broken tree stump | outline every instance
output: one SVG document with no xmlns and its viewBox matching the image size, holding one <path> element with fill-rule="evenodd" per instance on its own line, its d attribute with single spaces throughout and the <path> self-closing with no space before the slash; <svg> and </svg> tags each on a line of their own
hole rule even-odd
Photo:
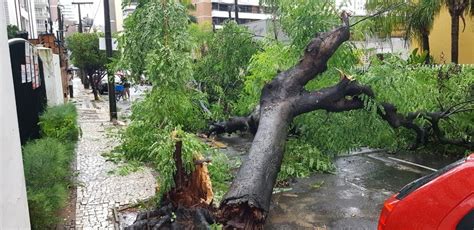
<svg viewBox="0 0 474 230">
<path fill-rule="evenodd" d="M 195 168 L 190 174 L 186 173 L 182 159 L 182 141 L 178 140 L 175 145 L 175 151 L 173 156 L 176 166 L 176 171 L 173 177 L 175 184 L 173 188 L 164 195 L 160 207 L 154 210 L 144 212 L 139 214 L 133 225 L 126 228 L 127 230 L 148 229 L 190 229 L 206 229 L 215 222 L 214 214 L 215 208 L 212 207 L 213 196 L 212 185 L 207 167 L 209 160 L 199 159 L 194 159 Z"/>
</svg>

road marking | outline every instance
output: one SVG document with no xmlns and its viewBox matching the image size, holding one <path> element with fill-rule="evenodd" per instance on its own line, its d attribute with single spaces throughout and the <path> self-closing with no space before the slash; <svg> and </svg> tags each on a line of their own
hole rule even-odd
<svg viewBox="0 0 474 230">
<path fill-rule="evenodd" d="M 435 172 L 438 170 L 433 168 L 432 168 L 422 165 L 408 161 L 392 157 L 388 157 L 389 159 L 403 163 L 418 167 L 429 170 Z"/>
</svg>

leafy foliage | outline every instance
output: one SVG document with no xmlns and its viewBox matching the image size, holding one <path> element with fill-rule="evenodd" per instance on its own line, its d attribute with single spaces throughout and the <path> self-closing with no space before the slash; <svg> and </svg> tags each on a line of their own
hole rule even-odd
<svg viewBox="0 0 474 230">
<path fill-rule="evenodd" d="M 121 46 L 126 47 L 120 60 L 135 73 L 146 72 L 153 84 L 153 88 L 142 101 L 135 103 L 132 107 L 131 123 L 121 135 L 122 143 L 116 150 L 129 160 L 151 163 L 156 167 L 159 173 L 160 197 L 174 186 L 173 175 L 176 169 L 173 155 L 177 141 L 182 141 L 182 158 L 188 173 L 194 168 L 194 159 L 198 159 L 207 154 L 209 147 L 198 139 L 193 133 L 201 129 L 205 126 L 203 114 L 200 109 L 200 101 L 204 101 L 204 94 L 198 90 L 193 78 L 192 59 L 191 53 L 193 49 L 192 43 L 193 39 L 189 39 L 188 20 L 185 9 L 182 5 L 172 0 L 164 1 L 152 0 L 148 1 L 140 1 L 136 11 L 125 22 L 125 32 L 121 40 Z M 222 175 L 222 173 L 215 174 L 214 169 L 210 169 L 211 175 Z M 223 165 L 216 170 L 221 170 Z M 145 45 L 144 40 L 149 41 Z"/>
<path fill-rule="evenodd" d="M 472 67 L 467 66 L 454 68 L 453 66 L 436 67 L 416 65 L 415 57 L 405 61 L 395 56 L 387 56 L 383 62 L 374 58 L 368 72 L 362 72 L 357 68 L 350 68 L 356 63 L 351 61 L 333 64 L 326 72 L 309 83 L 306 88 L 310 90 L 318 89 L 333 85 L 339 81 L 338 74 L 334 67 L 341 66 L 351 70 L 360 82 L 371 86 L 375 92 L 377 100 L 366 99 L 366 109 L 362 110 L 339 113 L 328 113 L 324 111 L 316 111 L 298 116 L 293 124 L 300 133 L 300 140 L 299 144 L 312 146 L 327 154 L 343 152 L 365 146 L 395 150 L 407 147 L 414 140 L 414 133 L 404 129 L 393 129 L 377 115 L 377 110 L 382 102 L 394 103 L 400 113 L 405 115 L 410 112 L 423 111 L 437 111 L 442 110 L 439 105 L 443 105 L 445 109 L 455 104 L 469 99 L 469 93 L 473 84 Z M 236 106 L 239 115 L 247 115 L 259 101 L 261 90 L 264 84 L 272 79 L 279 69 L 284 70 L 291 66 L 296 59 L 297 54 L 291 52 L 291 47 L 280 44 L 269 43 L 271 44 L 264 46 L 264 50 L 253 56 L 249 69 L 250 75 L 246 77 L 244 89 Z M 457 114 L 451 121 L 442 121 L 442 128 L 447 130 L 446 136 L 461 138 L 472 138 L 472 119 L 466 117 L 472 116 L 472 112 Z M 417 119 L 417 122 L 426 122 L 421 119 Z M 357 57 L 357 51 L 352 55 Z M 419 63 L 424 61 L 418 58 Z"/>
<path fill-rule="evenodd" d="M 373 65 L 366 73 L 360 73 L 356 75 L 356 79 L 363 83 L 371 86 L 376 95 L 376 101 L 366 99 L 366 109 L 341 113 L 329 113 L 322 111 L 317 111 L 300 116 L 295 120 L 295 124 L 300 130 L 302 134 L 301 139 L 305 140 L 325 152 L 339 153 L 363 146 L 396 150 L 406 148 L 414 139 L 414 133 L 404 129 L 392 129 L 385 121 L 381 120 L 377 112 L 377 107 L 383 102 L 391 102 L 398 108 L 398 112 L 405 115 L 410 112 L 423 111 L 441 111 L 462 101 L 471 100 L 470 89 L 474 83 L 473 68 L 468 66 L 460 68 L 458 72 L 452 72 L 452 66 L 442 66 L 438 67 L 411 65 L 393 56 L 382 63 Z M 446 135 L 452 138 L 472 138 L 474 129 L 472 124 L 473 111 L 455 115 L 448 121 L 442 121 L 442 128 L 446 131 Z M 330 76 L 325 76 L 316 83 L 322 84 L 314 87 L 321 87 L 327 85 L 331 78 Z M 450 70 L 449 77 L 439 81 L 439 74 Z M 431 145 L 439 151 L 444 151 L 439 146 Z M 422 123 L 424 119 L 416 118 L 417 122 Z M 452 148 L 446 150 L 457 151 Z"/>
<path fill-rule="evenodd" d="M 67 48 L 72 52 L 70 57 L 74 65 L 85 71 L 86 77 L 88 77 L 88 82 L 90 82 L 92 86 L 93 91 L 95 100 L 99 100 L 98 88 L 102 78 L 106 75 L 106 71 L 108 66 L 112 61 L 112 59 L 107 58 L 105 51 L 99 49 L 99 39 L 100 33 L 75 33 L 67 38 L 66 41 Z"/>
<path fill-rule="evenodd" d="M 77 113 L 76 108 L 73 104 L 69 103 L 67 104 L 51 107 L 50 107 L 41 115 L 39 124 L 41 128 L 42 134 L 43 137 L 47 137 L 56 138 L 60 140 L 67 141 L 77 141 L 79 134 L 79 127 L 77 123 Z"/>
<path fill-rule="evenodd" d="M 71 59 L 73 64 L 78 68 L 85 69 L 88 73 L 92 73 L 97 70 L 105 69 L 108 60 L 105 54 L 105 51 L 99 49 L 99 33 L 74 33 L 66 39 L 67 47 L 71 52 Z"/>
<path fill-rule="evenodd" d="M 23 151 L 23 156 L 25 176 L 27 191 L 28 203 L 30 214 L 31 224 L 33 229 L 45 229 L 49 228 L 60 221 L 56 215 L 58 210 L 64 206 L 67 199 L 70 171 L 69 165 L 72 159 L 73 150 L 59 140 L 52 138 L 43 138 L 25 145 Z"/>
<path fill-rule="evenodd" d="M 120 64 L 124 68 L 132 71 L 132 74 L 139 75 L 145 71 L 149 62 L 148 55 L 157 55 L 157 52 L 166 49 L 174 51 L 174 55 L 190 50 L 186 29 L 188 22 L 188 18 L 186 15 L 186 9 L 182 4 L 167 0 L 162 1 L 157 0 L 138 1 L 137 9 L 124 21 L 124 34 L 120 37 L 119 46 L 123 48 L 124 52 L 122 54 Z"/>
<path fill-rule="evenodd" d="M 236 101 L 239 94 L 243 86 L 243 78 L 247 73 L 247 68 L 250 59 L 256 52 L 259 47 L 246 27 L 239 26 L 233 21 L 229 21 L 224 24 L 223 29 L 217 31 L 208 45 L 208 50 L 203 57 L 199 59 L 195 67 L 195 78 L 198 82 L 202 91 L 206 93 L 208 103 L 212 106 L 211 111 L 215 115 L 212 119 L 218 119 L 223 118 L 223 114 L 229 114 L 231 111 L 231 104 Z"/>
<path fill-rule="evenodd" d="M 227 192 L 233 177 L 230 171 L 231 167 L 229 158 L 224 154 L 216 150 L 210 150 L 208 155 L 213 161 L 208 165 L 208 169 L 210 173 L 210 177 L 212 182 L 212 186 L 214 194 L 214 202 L 218 204 L 226 192 Z"/>
<path fill-rule="evenodd" d="M 57 216 L 57 212 L 64 207 L 67 200 L 68 193 L 68 189 L 71 184 L 71 174 L 70 163 L 72 162 L 74 153 L 74 146 L 78 138 L 79 130 L 77 123 L 77 113 L 74 104 L 67 104 L 58 106 L 49 107 L 40 118 L 40 123 L 42 138 L 38 140 L 27 143 L 23 148 L 23 161 L 31 225 L 33 229 L 49 229 L 61 221 Z"/>
<path fill-rule="evenodd" d="M 11 39 L 16 37 L 18 32 L 19 32 L 19 28 L 15 25 L 7 25 L 7 31 L 8 39 Z"/>
<path fill-rule="evenodd" d="M 278 72 L 287 70 L 289 68 L 296 62 L 298 54 L 289 46 L 275 42 L 267 42 L 263 47 L 263 51 L 258 52 L 251 58 L 249 66 L 249 75 L 245 76 L 244 86 L 239 97 L 238 101 L 235 105 L 235 110 L 238 115 L 247 115 L 252 111 L 259 102 L 261 91 L 264 85 L 273 79 L 273 78 Z"/>
<path fill-rule="evenodd" d="M 312 145 L 300 140 L 294 139 L 290 139 L 287 143 L 284 157 L 282 165 L 280 171 L 278 175 L 278 180 L 285 180 L 291 178 L 295 178 L 306 177 L 315 172 L 330 172 L 334 171 L 334 166 L 331 161 L 331 157 L 327 154 L 323 154 L 322 152 Z"/>
<path fill-rule="evenodd" d="M 426 59 L 429 54 L 425 51 L 418 53 L 418 48 L 415 48 L 410 55 L 407 61 L 410 64 L 424 64 Z"/>
<path fill-rule="evenodd" d="M 189 24 L 188 28 L 189 38 L 191 44 L 192 50 L 192 55 L 194 59 L 198 59 L 203 57 L 203 56 L 207 54 L 209 48 L 209 44 L 211 43 L 214 38 L 214 36 L 213 27 L 211 23 L 207 22 L 204 22 L 199 24 L 193 23 Z"/>
</svg>

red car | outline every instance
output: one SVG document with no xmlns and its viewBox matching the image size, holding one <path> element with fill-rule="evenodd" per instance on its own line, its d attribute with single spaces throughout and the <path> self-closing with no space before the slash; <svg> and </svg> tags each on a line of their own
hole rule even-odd
<svg viewBox="0 0 474 230">
<path fill-rule="evenodd" d="M 414 181 L 402 188 L 399 193 L 394 195 L 385 201 L 379 220 L 378 230 L 407 230 L 430 229 L 449 230 L 453 229 L 460 230 L 474 230 L 474 153 L 468 157 L 453 163 L 435 172 Z"/>
</svg>

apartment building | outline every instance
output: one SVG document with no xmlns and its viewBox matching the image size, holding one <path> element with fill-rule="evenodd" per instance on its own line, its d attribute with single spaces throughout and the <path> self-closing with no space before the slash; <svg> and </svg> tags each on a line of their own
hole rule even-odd
<svg viewBox="0 0 474 230">
<path fill-rule="evenodd" d="M 20 31 L 24 31 L 28 32 L 30 38 L 37 38 L 37 27 L 35 15 L 34 10 L 34 6 L 33 1 L 29 0 L 3 0 L 2 2 L 4 7 L 5 21 L 9 24 L 14 25 L 18 27 Z"/>
<path fill-rule="evenodd" d="M 134 12 L 138 4 L 136 0 L 132 0 L 130 4 L 122 8 L 124 9 L 122 9 L 123 19 L 124 19 L 130 15 L 130 14 Z"/>
<path fill-rule="evenodd" d="M 51 17 L 50 12 L 50 8 L 48 0 L 34 0 L 34 5 L 35 21 L 38 33 L 40 34 L 45 33 L 49 33 L 50 27 L 50 23 Z"/>
<path fill-rule="evenodd" d="M 225 20 L 230 18 L 235 19 L 235 0 L 194 0 L 191 2 L 195 5 L 195 10 L 193 14 L 196 18 L 198 23 L 207 22 L 212 22 L 218 29 Z M 259 0 L 238 0 L 238 23 L 243 24 L 251 22 L 270 18 L 271 15 L 267 12 L 265 7 L 259 5 Z"/>
</svg>

